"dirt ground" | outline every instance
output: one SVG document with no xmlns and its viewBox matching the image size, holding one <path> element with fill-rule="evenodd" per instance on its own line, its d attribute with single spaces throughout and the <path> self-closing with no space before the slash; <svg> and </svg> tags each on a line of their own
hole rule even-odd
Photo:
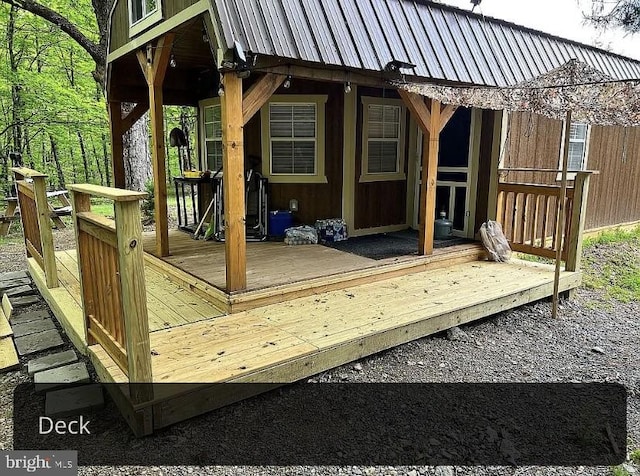
<svg viewBox="0 0 640 476">
<path fill-rule="evenodd" d="M 605 288 L 595 289 L 583 287 L 572 301 L 562 303 L 558 320 L 550 318 L 550 302 L 539 302 L 493 316 L 463 327 L 461 334 L 430 336 L 315 376 L 309 382 L 555 382 L 614 382 L 624 385 L 628 393 L 628 451 L 640 449 L 640 301 L 621 302 L 611 298 Z M 286 475 L 441 475 L 609 475 L 622 476 L 640 474 L 640 467 L 629 462 L 623 467 L 437 467 L 192 467 L 82 467 L 79 474 L 93 475 L 158 474 L 177 475 L 189 474 Z M 106 446 L 110 438 L 115 448 L 124 439 L 138 451 L 153 451 L 159 441 L 179 441 L 186 434 L 203 433 L 222 418 L 233 418 L 233 412 L 214 412 L 174 426 L 150 438 L 137 440 L 127 434 L 124 422 L 104 435 Z M 586 248 L 586 274 L 601 272 L 603 260 L 616 260 L 629 263 L 640 263 L 640 249 L 621 243 L 615 243 Z M 25 373 L 16 371 L 0 375 L 0 449 L 12 448 L 11 398 L 14 387 L 26 379 Z M 25 269 L 22 243 L 14 237 L 0 245 L 1 271 Z M 66 230 L 53 232 L 59 248 L 73 247 L 73 232 Z M 261 405 L 259 397 L 248 401 L 246 405 Z"/>
</svg>

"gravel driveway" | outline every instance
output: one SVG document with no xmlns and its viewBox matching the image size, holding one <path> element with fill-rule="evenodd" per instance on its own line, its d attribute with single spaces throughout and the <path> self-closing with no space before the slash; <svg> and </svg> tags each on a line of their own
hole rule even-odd
<svg viewBox="0 0 640 476">
<path fill-rule="evenodd" d="M 640 302 L 621 303 L 606 297 L 605 290 L 581 288 L 574 300 L 562 304 L 558 320 L 550 319 L 550 302 L 539 302 L 493 316 L 466 326 L 459 333 L 430 336 L 313 377 L 313 382 L 616 382 L 624 385 L 628 391 L 628 418 L 629 450 L 640 448 L 640 323 Z M 300 467 L 117 467 L 82 467 L 79 474 L 102 475 L 137 474 L 148 475 L 216 474 L 261 475 L 329 475 L 342 474 L 365 475 L 417 475 L 436 474 L 441 476 L 464 475 L 613 475 L 613 468 L 603 467 L 560 468 L 556 467 Z M 209 428 L 217 419 L 231 417 L 234 413 L 221 411 L 212 413 L 173 426 L 154 437 L 138 440 L 129 436 L 124 423 L 104 435 L 107 446 L 109 438 L 119 442 L 126 438 L 137 451 L 153 451 L 157 442 L 180 438 L 186 433 L 198 434 L 199 429 Z M 0 448 L 11 448 L 11 400 L 13 387 L 26 379 L 21 371 L 0 375 Z M 601 258 L 640 261 L 640 251 L 624 245 L 611 244 L 587 249 L 587 273 L 602 267 Z M 24 269 L 21 243 L 0 245 L 0 258 L 6 270 Z M 638 466 L 628 463 L 625 470 L 616 475 L 640 474 Z M 248 401 L 246 405 L 260 405 L 260 397 Z M 58 243 L 66 241 L 63 235 L 55 237 Z"/>
</svg>

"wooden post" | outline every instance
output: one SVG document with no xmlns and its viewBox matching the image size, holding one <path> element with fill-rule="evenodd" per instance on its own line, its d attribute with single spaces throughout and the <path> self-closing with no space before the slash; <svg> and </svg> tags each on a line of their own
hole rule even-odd
<svg viewBox="0 0 640 476">
<path fill-rule="evenodd" d="M 130 388 L 130 396 L 134 404 L 150 400 L 154 397 L 151 386 L 152 378 L 151 356 L 144 268 L 144 260 L 142 242 L 142 230 L 139 201 L 116 201 L 114 205 L 122 305 L 126 336 L 126 345 L 129 380 L 132 384 Z M 140 382 L 145 385 L 132 385 Z"/>
<path fill-rule="evenodd" d="M 152 47 L 148 44 L 146 52 L 138 51 L 138 59 L 148 84 L 149 94 L 150 123 L 152 143 L 152 158 L 154 185 L 154 198 L 156 233 L 156 246 L 155 253 L 162 258 L 169 255 L 167 195 L 166 163 L 164 133 L 163 100 L 163 91 L 162 86 L 167 67 L 169 62 L 174 34 L 167 34 L 158 41 L 154 52 Z"/>
<path fill-rule="evenodd" d="M 436 188 L 439 146 L 439 141 L 441 126 L 440 114 L 441 110 L 441 102 L 431 99 L 431 105 L 429 127 L 429 133 L 423 136 L 422 178 L 422 189 L 420 203 L 419 247 L 418 251 L 420 255 L 429 255 L 433 253 L 434 231 L 434 225 L 436 202 Z"/>
<path fill-rule="evenodd" d="M 587 205 L 589 184 L 591 172 L 577 172 L 574 182 L 574 193 L 572 214 L 570 224 L 570 232 L 569 241 L 567 245 L 568 253 L 565 269 L 568 271 L 579 271 L 581 267 L 581 262 L 583 235 Z"/>
<path fill-rule="evenodd" d="M 112 168 L 113 183 L 116 188 L 125 188 L 125 178 L 124 161 L 123 142 L 122 115 L 121 102 L 110 102 L 108 103 L 109 111 L 111 142 Z"/>
<path fill-rule="evenodd" d="M 83 260 L 81 256 L 80 243 L 80 229 L 77 216 L 78 213 L 88 212 L 91 210 L 90 195 L 75 191 L 70 188 L 69 191 L 72 204 L 72 217 L 75 233 L 76 252 L 77 258 L 79 278 L 80 292 L 82 303 L 84 330 L 84 336 L 88 346 L 93 345 L 97 342 L 89 332 L 89 325 L 88 316 L 95 312 L 93 309 L 93 303 L 88 301 L 85 296 L 85 292 L 83 288 L 83 276 L 88 270 L 87 265 Z"/>
<path fill-rule="evenodd" d="M 555 264 L 554 283 L 552 307 L 552 318 L 557 317 L 559 294 L 559 285 L 561 261 L 563 245 L 566 201 L 567 178 L 568 166 L 568 157 L 570 141 L 570 131 L 572 116 L 570 109 L 566 115 L 563 134 L 562 173 L 561 185 L 558 205 L 558 218 L 556 222 L 555 237 L 556 249 Z"/>
<path fill-rule="evenodd" d="M 57 274 L 55 251 L 53 241 L 53 236 L 50 221 L 50 211 L 47 199 L 46 190 L 46 175 L 32 176 L 33 182 L 34 192 L 38 221 L 38 225 L 42 249 L 42 254 L 47 287 L 51 289 L 59 286 Z"/>
<path fill-rule="evenodd" d="M 228 292 L 238 291 L 246 288 L 245 193 L 244 174 L 243 123 L 243 101 L 242 80 L 233 72 L 229 72 L 224 77 L 224 87 L 225 93 L 221 100 L 223 147 L 224 191 L 223 189 L 225 227 L 226 288 Z"/>
</svg>

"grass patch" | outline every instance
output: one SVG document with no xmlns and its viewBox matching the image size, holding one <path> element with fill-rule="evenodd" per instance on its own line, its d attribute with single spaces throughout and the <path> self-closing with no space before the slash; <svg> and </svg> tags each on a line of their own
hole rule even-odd
<svg viewBox="0 0 640 476">
<path fill-rule="evenodd" d="M 611 470 L 611 474 L 614 476 L 630 476 L 630 473 L 621 465 L 610 468 L 612 469 Z"/>
<path fill-rule="evenodd" d="M 634 464 L 639 465 L 640 465 L 640 449 L 636 449 L 630 453 L 630 459 Z"/>
<path fill-rule="evenodd" d="M 640 252 L 640 226 L 632 230 L 615 229 L 601 233 L 597 236 L 585 240 L 584 245 L 585 254 L 584 259 L 585 265 L 584 286 L 588 289 L 596 289 L 605 290 L 605 296 L 625 303 L 633 301 L 640 301 Z"/>
<path fill-rule="evenodd" d="M 538 263 L 551 264 L 553 264 L 553 260 L 548 258 L 530 254 L 517 252 L 514 257 L 521 260 L 526 261 Z"/>
</svg>

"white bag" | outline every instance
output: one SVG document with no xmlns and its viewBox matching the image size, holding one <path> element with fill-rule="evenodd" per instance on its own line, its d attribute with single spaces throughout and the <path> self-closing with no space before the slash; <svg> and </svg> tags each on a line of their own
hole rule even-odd
<svg viewBox="0 0 640 476">
<path fill-rule="evenodd" d="M 489 260 L 499 262 L 504 262 L 509 261 L 512 251 L 499 223 L 498 222 L 489 220 L 481 225 L 480 232 L 483 245 L 489 256 Z"/>
</svg>

